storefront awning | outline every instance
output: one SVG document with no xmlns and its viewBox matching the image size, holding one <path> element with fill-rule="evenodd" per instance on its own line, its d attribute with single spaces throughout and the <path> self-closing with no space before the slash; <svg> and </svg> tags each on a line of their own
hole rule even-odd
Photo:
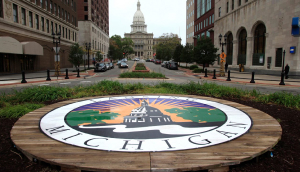
<svg viewBox="0 0 300 172">
<path fill-rule="evenodd" d="M 21 43 L 23 47 L 23 54 L 28 55 L 43 55 L 43 47 L 39 44 L 36 42 L 21 42 Z"/>
<path fill-rule="evenodd" d="M 23 54 L 22 44 L 18 41 L 15 39 L 11 37 L 3 36 L 4 37 L 0 37 L 0 53 L 4 53 L 17 54 Z"/>
</svg>

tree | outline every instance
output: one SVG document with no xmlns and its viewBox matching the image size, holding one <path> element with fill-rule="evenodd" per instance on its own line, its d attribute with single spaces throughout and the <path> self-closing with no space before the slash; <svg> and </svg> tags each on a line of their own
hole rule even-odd
<svg viewBox="0 0 300 172">
<path fill-rule="evenodd" d="M 181 52 L 183 48 L 184 47 L 180 44 L 178 45 L 177 45 L 173 55 L 174 62 L 175 61 L 179 62 L 179 67 L 180 65 L 181 58 L 180 60 L 180 58 Z"/>
<path fill-rule="evenodd" d="M 83 62 L 83 57 L 84 51 L 82 47 L 80 47 L 78 43 L 76 43 L 71 46 L 69 56 L 68 61 L 73 64 L 76 68 L 77 69 L 79 69 L 80 64 L 84 63 Z"/>
<path fill-rule="evenodd" d="M 125 58 L 127 55 L 134 54 L 134 50 L 133 49 L 134 43 L 131 38 L 126 38 L 126 37 L 122 39 L 122 51 Z"/>
<path fill-rule="evenodd" d="M 170 60 L 173 58 L 174 52 L 176 48 L 177 45 L 180 44 L 180 38 L 178 38 L 178 35 L 172 33 L 168 34 L 169 33 L 165 33 L 157 39 L 159 43 L 153 46 L 153 48 L 156 52 L 156 57 L 157 59 L 166 60 Z"/>
<path fill-rule="evenodd" d="M 203 71 L 205 67 L 205 64 L 209 64 L 213 65 L 217 57 L 216 51 L 217 53 L 218 49 L 219 48 L 215 48 L 214 44 L 212 43 L 211 39 L 205 36 L 204 36 L 200 38 L 202 39 L 198 39 L 197 44 L 197 45 L 195 48 L 195 52 L 194 61 L 199 64 L 203 64 Z"/>
<path fill-rule="evenodd" d="M 183 48 L 181 52 L 180 59 L 182 61 L 186 63 L 186 67 L 187 67 L 187 63 L 189 63 L 193 61 L 194 51 L 194 46 L 192 44 L 186 43 L 186 44 Z"/>
<path fill-rule="evenodd" d="M 116 42 L 115 40 L 111 39 L 109 41 L 109 58 L 113 60 L 121 59 L 122 57 L 122 53 L 119 49 L 119 47 Z"/>
<path fill-rule="evenodd" d="M 98 62 L 101 62 L 103 59 L 103 57 L 100 51 L 97 51 L 96 54 L 96 58 L 94 59 Z"/>
</svg>

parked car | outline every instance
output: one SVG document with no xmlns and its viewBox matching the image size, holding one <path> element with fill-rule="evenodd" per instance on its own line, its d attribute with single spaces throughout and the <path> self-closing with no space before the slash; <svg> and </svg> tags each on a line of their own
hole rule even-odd
<svg viewBox="0 0 300 172">
<path fill-rule="evenodd" d="M 167 62 L 168 61 L 164 61 L 161 63 L 161 67 L 165 67 L 165 66 Z"/>
<path fill-rule="evenodd" d="M 113 63 L 109 63 L 110 68 L 113 69 L 114 68 L 114 64 Z"/>
<path fill-rule="evenodd" d="M 150 62 L 154 62 L 154 59 L 150 59 Z"/>
<path fill-rule="evenodd" d="M 169 68 L 170 62 L 171 61 L 168 61 L 166 62 L 164 67 L 167 68 Z"/>
<path fill-rule="evenodd" d="M 159 59 L 155 60 L 155 62 L 153 63 L 157 64 L 161 64 L 161 60 L 157 60 Z"/>
<path fill-rule="evenodd" d="M 140 59 L 139 58 L 135 58 L 134 61 L 139 61 Z"/>
<path fill-rule="evenodd" d="M 125 62 L 121 62 L 121 65 L 120 63 L 119 68 L 128 68 L 128 66 Z"/>
<path fill-rule="evenodd" d="M 120 65 L 122 61 L 121 60 L 117 62 L 118 67 Z"/>
<path fill-rule="evenodd" d="M 110 68 L 110 67 L 109 63 L 104 64 L 106 65 L 107 70 L 111 69 Z"/>
<path fill-rule="evenodd" d="M 95 66 L 94 72 L 100 71 L 104 71 L 104 73 L 107 69 L 106 64 L 104 63 L 96 63 Z"/>
<path fill-rule="evenodd" d="M 125 58 L 120 61 L 127 62 L 127 59 Z"/>
<path fill-rule="evenodd" d="M 178 69 L 178 63 L 176 62 L 170 62 L 169 65 L 169 69 L 179 70 Z"/>
<path fill-rule="evenodd" d="M 150 59 L 146 59 L 146 62 L 150 62 Z"/>
</svg>

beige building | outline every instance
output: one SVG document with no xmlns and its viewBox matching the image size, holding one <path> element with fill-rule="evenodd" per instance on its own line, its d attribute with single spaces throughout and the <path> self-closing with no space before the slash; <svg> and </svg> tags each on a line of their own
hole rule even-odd
<svg viewBox="0 0 300 172">
<path fill-rule="evenodd" d="M 292 25 L 292 17 L 300 17 L 300 5 L 299 0 L 287 0 L 283 1 L 263 0 L 215 0 L 215 9 L 214 40 L 215 45 L 219 48 L 219 53 L 221 52 L 221 48 L 219 44 L 219 35 L 227 35 L 227 44 L 224 48 L 224 50 L 227 55 L 227 61 L 229 65 L 229 68 L 238 68 L 238 64 L 243 64 L 246 71 L 255 71 L 261 73 L 279 74 L 282 69 L 283 61 L 283 52 L 285 49 L 285 64 L 289 64 L 290 68 L 290 74 L 300 74 L 300 38 L 291 35 Z M 296 51 L 294 54 L 290 53 L 290 48 L 294 46 L 296 47 Z"/>
<path fill-rule="evenodd" d="M 108 51 L 109 45 L 109 4 L 108 0 L 104 0 L 100 1 L 96 0 L 78 0 L 79 4 L 77 8 L 78 16 L 78 29 L 79 27 L 78 40 L 80 46 L 86 48 L 86 43 L 91 43 L 91 48 L 89 52 L 91 52 L 89 56 L 90 59 L 88 60 L 91 64 L 95 55 L 97 51 L 100 51 L 104 58 L 107 58 Z M 87 57 L 86 58 L 87 61 Z"/>
<path fill-rule="evenodd" d="M 130 54 L 130 58 L 138 58 L 145 59 L 152 58 L 153 56 L 153 33 L 147 33 L 147 26 L 145 23 L 145 19 L 143 14 L 141 10 L 141 5 L 139 1 L 138 0 L 137 6 L 137 10 L 134 15 L 133 20 L 133 22 L 131 26 L 131 31 L 130 33 L 126 33 L 125 32 L 124 37 L 132 39 L 134 43 L 134 47 L 133 48 L 135 53 L 131 55 Z"/>
<path fill-rule="evenodd" d="M 186 43 L 194 44 L 194 39 L 193 41 L 194 33 L 194 5 L 195 1 L 193 0 L 186 0 Z"/>
<path fill-rule="evenodd" d="M 72 0 L 67 1 L 55 0 L 0 0 L 0 74 L 5 73 L 18 73 L 22 71 L 33 71 L 51 69 L 55 69 L 55 52 L 53 51 L 54 43 L 53 45 L 52 33 L 61 33 L 59 49 L 60 60 L 60 67 L 63 68 L 72 67 L 72 64 L 68 60 L 70 46 L 76 42 L 76 37 L 78 30 L 76 16 L 76 2 Z"/>
</svg>

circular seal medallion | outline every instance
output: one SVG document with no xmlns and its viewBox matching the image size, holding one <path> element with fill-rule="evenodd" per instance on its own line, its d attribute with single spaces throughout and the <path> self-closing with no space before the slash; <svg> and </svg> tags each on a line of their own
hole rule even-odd
<svg viewBox="0 0 300 172">
<path fill-rule="evenodd" d="M 121 97 L 112 97 L 98 98 L 77 102 L 60 107 L 48 113 L 40 119 L 40 128 L 42 132 L 53 139 L 64 143 L 86 148 L 111 151 L 135 152 L 170 151 L 192 149 L 210 146 L 223 143 L 237 138 L 249 131 L 252 125 L 252 120 L 246 113 L 236 108 L 216 102 L 201 99 L 184 97 L 164 96 L 125 96 Z"/>
</svg>

